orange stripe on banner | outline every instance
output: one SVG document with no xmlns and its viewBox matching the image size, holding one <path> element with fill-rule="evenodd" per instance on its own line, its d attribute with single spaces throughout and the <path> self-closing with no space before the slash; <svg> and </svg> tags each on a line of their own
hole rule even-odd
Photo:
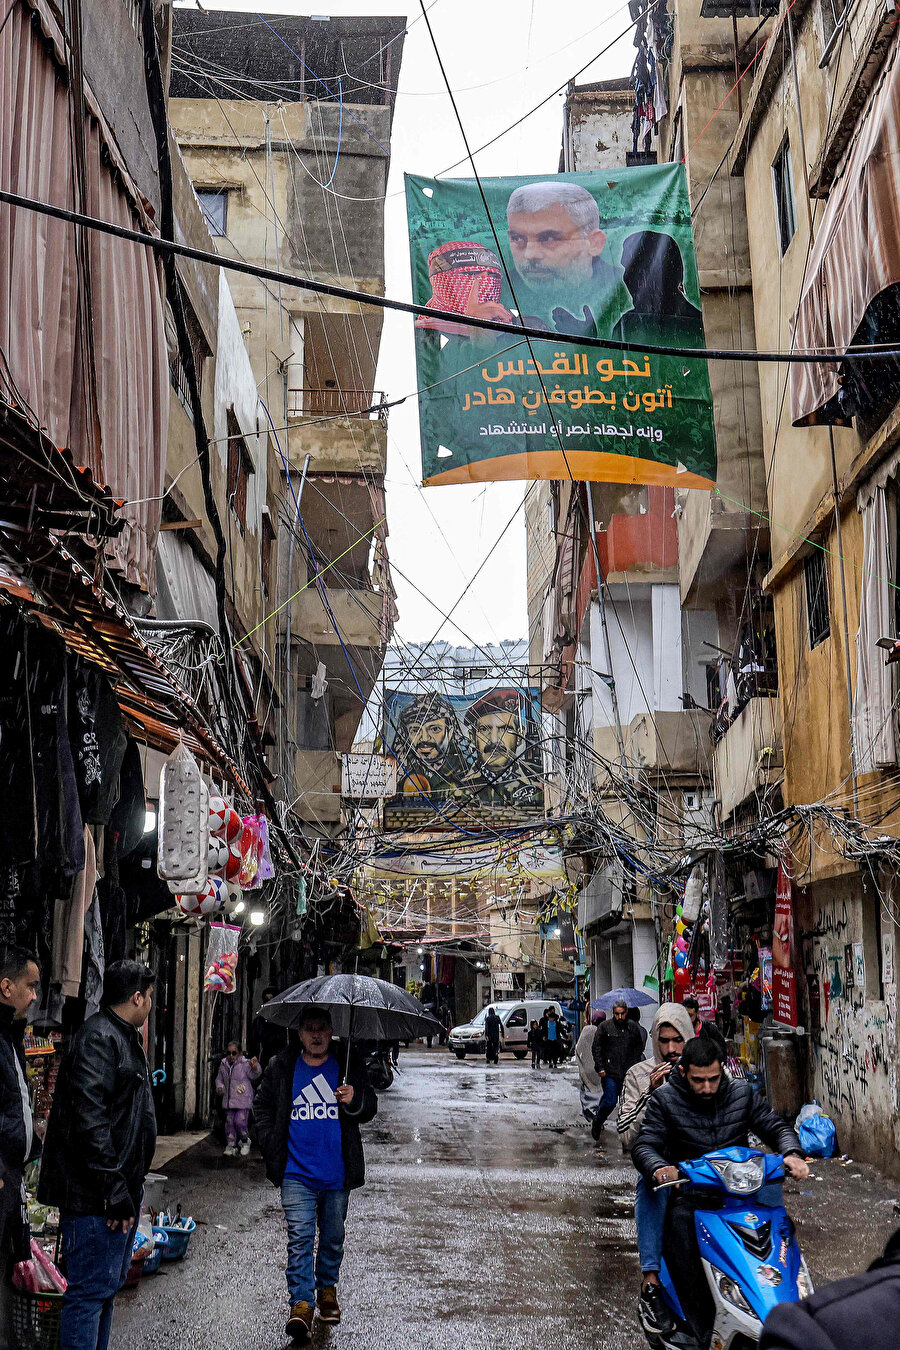
<svg viewBox="0 0 900 1350">
<path fill-rule="evenodd" d="M 495 457 L 453 467 L 424 479 L 425 486 L 498 481 L 533 480 L 568 480 L 645 485 L 661 485 L 712 490 L 716 487 L 714 481 L 688 471 L 655 461 L 604 452 L 567 450 L 565 455 L 557 451 L 531 451 L 526 453 Z"/>
</svg>

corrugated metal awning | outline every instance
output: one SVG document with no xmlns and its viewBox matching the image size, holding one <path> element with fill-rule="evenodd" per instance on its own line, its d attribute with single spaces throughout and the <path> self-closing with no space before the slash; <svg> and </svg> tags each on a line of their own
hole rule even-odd
<svg viewBox="0 0 900 1350">
<path fill-rule="evenodd" d="M 150 742 L 162 749 L 173 749 L 181 735 L 197 757 L 216 766 L 249 797 L 250 791 L 233 759 L 211 730 L 196 702 L 138 632 L 126 611 L 95 585 L 89 573 L 60 542 L 38 531 L 17 532 L 1 529 L 0 550 L 9 559 L 10 571 L 0 569 L 0 587 L 60 633 L 70 650 L 103 669 L 111 679 L 124 715 L 143 731 Z"/>
</svg>

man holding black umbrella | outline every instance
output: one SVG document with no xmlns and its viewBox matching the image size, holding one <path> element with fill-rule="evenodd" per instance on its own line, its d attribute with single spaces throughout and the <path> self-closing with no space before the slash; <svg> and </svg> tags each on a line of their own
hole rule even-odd
<svg viewBox="0 0 900 1350">
<path fill-rule="evenodd" d="M 326 1007 L 306 1006 L 298 1020 L 299 1047 L 294 1037 L 267 1067 L 254 1103 L 256 1134 L 269 1180 L 280 1189 L 288 1231 L 287 1278 L 291 1309 L 285 1332 L 300 1344 L 309 1342 L 316 1305 L 321 1322 L 332 1323 L 341 1321 L 336 1291 L 343 1254 L 345 1224 L 350 1192 L 364 1183 L 364 1158 L 359 1126 L 375 1117 L 378 1102 L 362 1063 L 349 1054 L 346 1064 L 333 1053 L 331 1015 Z M 319 1248 L 313 1258 L 317 1228 Z"/>
</svg>

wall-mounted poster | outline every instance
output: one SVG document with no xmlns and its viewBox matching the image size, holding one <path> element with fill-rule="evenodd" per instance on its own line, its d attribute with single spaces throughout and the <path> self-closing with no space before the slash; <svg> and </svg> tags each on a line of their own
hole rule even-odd
<svg viewBox="0 0 900 1350">
<path fill-rule="evenodd" d="M 397 794 L 384 802 L 384 826 L 385 830 L 452 826 L 474 820 L 495 825 L 511 825 L 544 815 L 543 779 L 539 729 L 540 695 L 538 690 L 503 685 L 490 691 L 467 695 L 449 695 L 439 691 L 416 693 L 388 690 L 385 695 L 384 749 L 397 760 Z"/>
<path fill-rule="evenodd" d="M 707 361 L 700 356 L 647 353 L 646 346 L 702 349 L 705 343 L 685 166 L 672 163 L 548 177 L 491 178 L 475 180 L 433 180 L 407 175 L 406 186 L 414 300 L 430 310 L 415 320 L 423 481 L 432 484 L 523 479 L 567 479 L 712 488 L 716 480 L 716 448 Z M 469 327 L 448 314 L 526 325 L 549 336 L 527 340 Z M 585 345 L 585 339 L 613 340 L 624 348 Z"/>
</svg>

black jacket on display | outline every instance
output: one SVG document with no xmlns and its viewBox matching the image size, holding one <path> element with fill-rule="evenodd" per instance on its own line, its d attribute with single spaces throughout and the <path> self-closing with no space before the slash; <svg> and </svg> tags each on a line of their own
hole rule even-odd
<svg viewBox="0 0 900 1350">
<path fill-rule="evenodd" d="M 147 1064 L 138 1030 L 105 1007 L 87 1020 L 78 1030 L 60 1068 L 45 1142 L 39 1189 L 39 1200 L 71 1214 L 125 1218 L 138 1214 L 145 1177 L 150 1168 L 156 1144 L 156 1122 Z"/>
<path fill-rule="evenodd" d="M 592 1051 L 596 1072 L 603 1071 L 619 1083 L 623 1082 L 628 1070 L 642 1059 L 644 1050 L 638 1024 L 630 1020 L 618 1024 L 614 1018 L 601 1023 L 594 1038 Z"/>
<path fill-rule="evenodd" d="M 896 1350 L 900 1320 L 900 1229 L 889 1241 L 883 1255 L 870 1266 L 867 1273 L 832 1283 L 798 1304 L 778 1304 L 764 1323 L 759 1350 L 861 1350 Z"/>
<path fill-rule="evenodd" d="M 773 1150 L 781 1154 L 802 1153 L 797 1135 L 745 1081 L 723 1077 L 718 1091 L 710 1097 L 701 1098 L 692 1092 L 680 1071 L 675 1069 L 668 1082 L 651 1096 L 639 1135 L 631 1150 L 632 1161 L 649 1183 L 659 1168 L 696 1158 L 717 1149 L 747 1145 L 750 1130 Z"/>
<path fill-rule="evenodd" d="M 262 1153 L 268 1179 L 277 1187 L 283 1182 L 288 1156 L 288 1135 L 293 1095 L 294 1072 L 299 1051 L 296 1046 L 290 1045 L 270 1062 L 260 1081 L 254 1101 L 255 1138 Z M 369 1081 L 363 1062 L 351 1054 L 346 1082 L 354 1088 L 354 1101 L 350 1108 L 339 1104 L 342 1151 L 345 1173 L 345 1189 L 354 1189 L 363 1185 L 365 1178 L 364 1154 L 359 1126 L 373 1119 L 377 1112 L 377 1096 Z M 345 1050 L 335 1048 L 334 1052 L 342 1064 Z"/>
</svg>

